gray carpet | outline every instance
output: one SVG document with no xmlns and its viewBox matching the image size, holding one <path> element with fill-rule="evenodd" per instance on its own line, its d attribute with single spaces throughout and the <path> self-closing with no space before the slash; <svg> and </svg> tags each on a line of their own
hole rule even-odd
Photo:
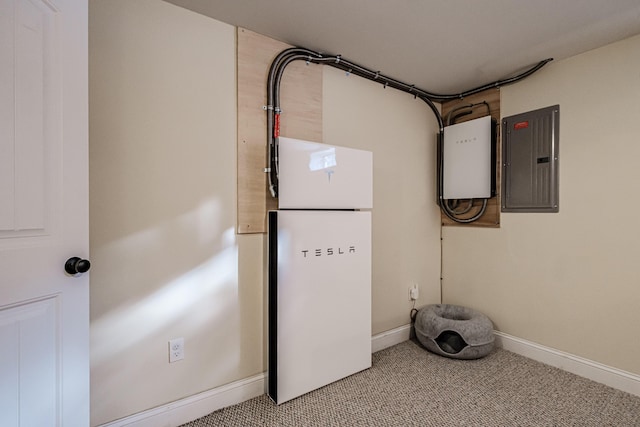
<svg viewBox="0 0 640 427">
<path fill-rule="evenodd" d="M 373 354 L 372 368 L 278 406 L 274 404 L 264 395 L 234 406 L 220 410 L 187 424 L 182 427 L 245 426 L 493 426 L 579 426 L 583 427 L 622 426 L 640 426 L 640 398 L 579 377 L 498 348 L 483 359 L 467 361 L 448 359 L 428 352 L 411 340 Z"/>
</svg>

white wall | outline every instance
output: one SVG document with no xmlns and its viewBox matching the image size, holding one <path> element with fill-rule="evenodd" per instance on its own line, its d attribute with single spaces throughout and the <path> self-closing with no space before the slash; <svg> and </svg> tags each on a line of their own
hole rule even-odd
<svg viewBox="0 0 640 427">
<path fill-rule="evenodd" d="M 635 37 L 549 65 L 519 84 L 502 88 L 501 110 L 504 117 L 556 104 L 560 104 L 560 212 L 556 214 L 502 213 L 500 230 L 445 227 L 443 231 L 443 302 L 470 306 L 489 314 L 499 331 L 640 375 L 640 342 L 637 338 L 637 328 L 640 323 L 640 271 L 638 260 L 640 253 L 640 227 L 637 220 L 640 203 L 637 198 L 640 182 L 637 162 L 640 157 L 640 37 Z"/>
<path fill-rule="evenodd" d="M 92 426 L 131 415 L 265 371 L 264 236 L 234 233 L 236 210 L 236 118 L 235 28 L 158 0 L 90 0 L 90 222 L 92 262 L 91 283 L 91 404 Z M 408 324 L 411 305 L 408 298 L 409 283 L 418 282 L 422 294 L 418 305 L 439 301 L 439 216 L 434 203 L 434 144 L 436 124 L 427 106 L 410 96 L 330 69 L 324 75 L 324 133 L 326 142 L 374 150 L 373 331 L 377 333 Z M 185 338 L 185 360 L 168 364 L 168 339 Z"/>
</svg>

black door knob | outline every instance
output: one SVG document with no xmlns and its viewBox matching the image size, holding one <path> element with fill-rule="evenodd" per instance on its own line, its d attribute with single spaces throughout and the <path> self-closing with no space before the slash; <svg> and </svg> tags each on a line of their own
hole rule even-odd
<svg viewBox="0 0 640 427">
<path fill-rule="evenodd" d="M 90 269 L 91 265 L 89 261 L 78 257 L 72 257 L 67 260 L 65 264 L 65 270 L 68 274 L 73 275 L 80 273 L 85 273 Z"/>
</svg>

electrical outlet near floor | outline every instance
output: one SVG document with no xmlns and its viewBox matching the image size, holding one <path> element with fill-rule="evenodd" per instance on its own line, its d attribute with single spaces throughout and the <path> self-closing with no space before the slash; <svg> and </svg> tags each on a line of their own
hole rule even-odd
<svg viewBox="0 0 640 427">
<path fill-rule="evenodd" d="M 178 361 L 184 359 L 184 338 L 176 338 L 169 341 L 169 363 L 173 363 Z"/>
<path fill-rule="evenodd" d="M 419 297 L 419 289 L 418 284 L 415 284 L 415 283 L 411 285 L 409 289 L 409 297 L 411 301 L 414 301 L 418 299 Z"/>
</svg>

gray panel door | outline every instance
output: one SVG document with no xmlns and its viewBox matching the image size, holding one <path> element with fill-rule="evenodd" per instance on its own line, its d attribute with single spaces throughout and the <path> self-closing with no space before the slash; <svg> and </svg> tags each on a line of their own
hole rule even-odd
<svg viewBox="0 0 640 427">
<path fill-rule="evenodd" d="M 503 141 L 502 212 L 559 212 L 558 191 L 558 185 L 559 105 L 537 110 L 512 116 L 503 119 Z"/>
</svg>

